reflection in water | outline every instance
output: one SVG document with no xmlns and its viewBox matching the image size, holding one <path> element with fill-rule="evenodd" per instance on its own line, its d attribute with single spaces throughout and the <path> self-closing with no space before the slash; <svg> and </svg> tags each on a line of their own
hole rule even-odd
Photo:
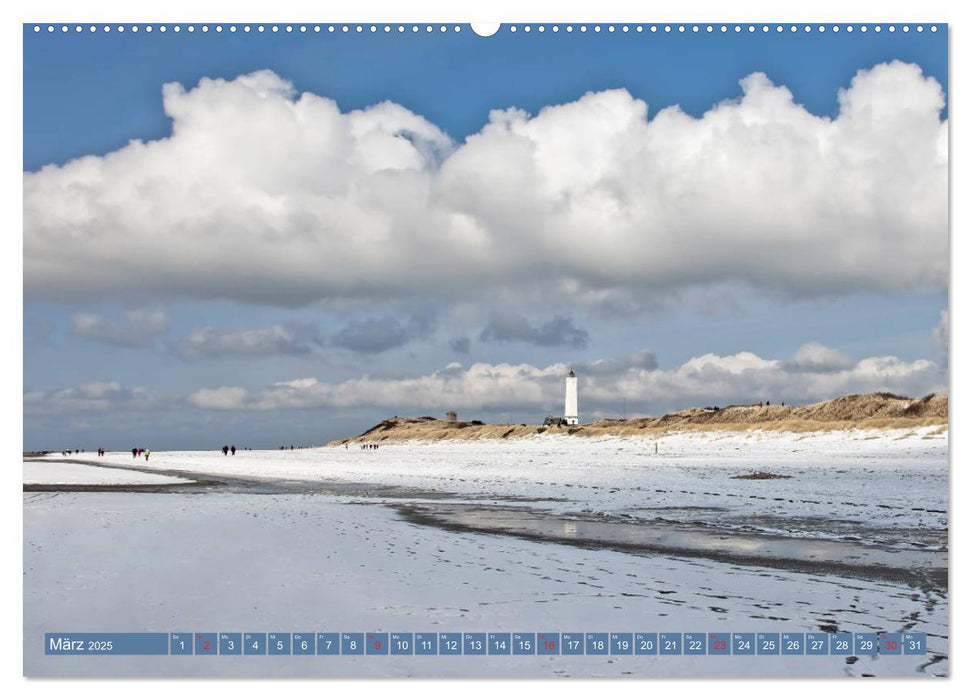
<svg viewBox="0 0 971 700">
<path fill-rule="evenodd" d="M 667 522 L 600 519 L 586 519 L 512 507 L 427 503 L 419 505 L 402 506 L 398 509 L 413 521 L 450 528 L 481 531 L 590 546 L 701 557 L 767 566 L 860 575 L 869 578 L 930 582 L 946 587 L 948 552 L 901 547 L 890 548 L 845 541 L 799 538 L 742 533 L 717 528 L 682 525 Z"/>
</svg>

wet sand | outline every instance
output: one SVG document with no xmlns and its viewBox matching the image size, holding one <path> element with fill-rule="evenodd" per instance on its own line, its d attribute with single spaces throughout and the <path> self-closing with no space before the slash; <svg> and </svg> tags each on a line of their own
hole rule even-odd
<svg viewBox="0 0 971 700">
<path fill-rule="evenodd" d="M 192 492 L 200 492 L 222 485 L 218 482 L 212 481 L 198 481 L 190 483 L 156 484 L 23 484 L 24 493 L 43 492 L 122 492 L 141 493 Z"/>
<path fill-rule="evenodd" d="M 855 578 L 901 582 L 920 588 L 946 591 L 948 583 L 948 552 L 918 549 L 892 549 L 841 541 L 745 534 L 712 528 L 688 527 L 680 524 L 622 519 L 562 516 L 524 508 L 438 503 L 400 505 L 395 508 L 409 521 L 456 531 L 498 534 L 589 548 L 701 558 L 729 563 L 787 569 L 806 573 L 831 574 Z"/>
<path fill-rule="evenodd" d="M 153 492 L 162 493 L 172 490 L 183 492 L 219 492 L 262 494 L 318 494 L 359 498 L 414 500 L 440 500 L 459 499 L 467 501 L 496 500 L 495 496 L 486 493 L 476 496 L 443 490 L 432 490 L 406 486 L 330 480 L 317 480 L 313 481 L 267 478 L 248 478 L 174 469 L 149 469 L 137 466 L 112 465 L 108 466 L 95 461 L 74 459 L 47 459 L 42 461 L 99 467 L 116 470 L 128 470 L 183 479 L 194 483 L 146 485 L 112 485 L 111 489 L 86 487 L 89 485 L 69 484 L 24 484 L 24 491 L 112 491 Z M 536 499 L 529 497 L 511 497 L 503 494 L 502 501 L 534 503 Z M 545 500 L 551 502 L 568 502 L 569 499 L 553 497 Z M 25 462 L 36 461 L 26 458 Z"/>
<path fill-rule="evenodd" d="M 661 518 L 648 519 L 614 518 L 607 516 L 554 514 L 533 508 L 469 503 L 430 503 L 426 501 L 460 500 L 491 500 L 489 493 L 476 498 L 449 492 L 367 483 L 228 478 L 224 476 L 177 470 L 165 470 L 111 466 L 117 468 L 188 479 L 190 483 L 148 485 L 74 485 L 44 484 L 24 485 L 24 492 L 66 492 L 201 493 L 214 491 L 259 494 L 321 494 L 370 499 L 425 501 L 390 504 L 401 516 L 412 523 L 457 532 L 486 533 L 588 548 L 706 559 L 734 564 L 768 567 L 805 573 L 828 574 L 871 580 L 901 582 L 922 589 L 946 593 L 948 584 L 948 553 L 946 548 L 890 548 L 836 540 L 774 536 L 741 532 L 744 520 L 733 529 L 669 522 Z M 98 467 L 104 466 L 93 460 L 68 459 L 52 461 Z M 909 532 L 916 541 L 933 541 L 933 533 Z M 865 535 L 866 525 L 854 524 L 857 535 Z M 503 496 L 502 501 L 533 501 Z"/>
<path fill-rule="evenodd" d="M 352 480 L 211 474 L 216 468 L 189 471 L 137 460 L 107 465 L 90 458 L 58 461 L 189 479 L 189 484 L 41 484 L 25 487 L 25 503 L 25 650 L 25 670 L 34 675 L 78 675 L 76 660 L 43 656 L 36 641 L 50 628 L 89 629 L 108 618 L 133 629 L 172 629 L 190 624 L 201 630 L 229 625 L 296 629 L 311 620 L 329 628 L 409 629 L 430 623 L 450 630 L 538 628 L 566 619 L 578 629 L 703 629 L 787 631 L 924 631 L 929 636 L 926 658 L 882 657 L 755 658 L 743 664 L 689 658 L 511 659 L 487 666 L 472 658 L 460 665 L 392 657 L 377 664 L 289 657 L 268 667 L 218 658 L 170 658 L 162 671 L 156 661 L 108 660 L 84 667 L 84 675 L 345 676 L 361 675 L 640 676 L 733 676 L 944 675 L 948 674 L 947 595 L 947 534 L 911 519 L 909 526 L 865 518 L 793 511 L 740 512 L 712 486 L 686 487 L 676 506 L 648 497 L 618 514 L 584 492 L 502 493 L 502 481 L 478 481 L 462 494 L 436 486 L 457 487 L 447 478 L 412 485 L 361 481 L 369 475 L 349 472 Z"/>
</svg>

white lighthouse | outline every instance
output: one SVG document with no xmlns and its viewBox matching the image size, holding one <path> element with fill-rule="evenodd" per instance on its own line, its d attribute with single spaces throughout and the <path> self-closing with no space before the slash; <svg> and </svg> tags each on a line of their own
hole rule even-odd
<svg viewBox="0 0 971 700">
<path fill-rule="evenodd" d="M 566 378 L 564 420 L 567 425 L 579 425 L 578 412 L 578 405 L 577 378 L 575 372 L 571 369 Z"/>
</svg>

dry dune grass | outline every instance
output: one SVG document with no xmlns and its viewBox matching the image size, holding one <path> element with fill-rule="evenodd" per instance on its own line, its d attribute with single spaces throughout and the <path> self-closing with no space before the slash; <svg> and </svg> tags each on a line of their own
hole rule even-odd
<svg viewBox="0 0 971 700">
<path fill-rule="evenodd" d="M 884 393 L 860 395 L 847 395 L 833 400 L 799 406 L 730 406 L 722 408 L 690 408 L 656 418 L 610 419 L 579 426 L 546 427 L 542 426 L 450 422 L 429 417 L 387 419 L 357 437 L 334 441 L 332 446 L 347 443 L 413 440 L 466 440 L 523 438 L 545 433 L 592 437 L 599 436 L 657 436 L 676 431 L 743 431 L 756 429 L 790 432 L 808 432 L 855 429 L 902 429 L 937 425 L 938 433 L 946 430 L 948 418 L 948 397 L 934 394 L 915 399 Z"/>
</svg>

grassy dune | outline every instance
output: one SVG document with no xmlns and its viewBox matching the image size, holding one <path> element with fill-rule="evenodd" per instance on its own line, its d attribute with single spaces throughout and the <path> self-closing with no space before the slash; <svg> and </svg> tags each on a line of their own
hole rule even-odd
<svg viewBox="0 0 971 700">
<path fill-rule="evenodd" d="M 523 438 L 547 433 L 582 436 L 658 436 L 669 432 L 695 430 L 743 431 L 756 429 L 793 432 L 857 429 L 893 429 L 935 426 L 942 432 L 948 427 L 948 397 L 934 394 L 915 399 L 884 393 L 863 395 L 850 395 L 827 401 L 799 406 L 765 406 L 751 405 L 686 409 L 657 418 L 608 419 L 578 426 L 549 427 L 517 424 L 476 424 L 460 421 L 454 422 L 428 417 L 387 419 L 358 436 L 334 441 L 330 445 L 364 442 L 384 442 L 410 440 L 466 440 Z"/>
</svg>

